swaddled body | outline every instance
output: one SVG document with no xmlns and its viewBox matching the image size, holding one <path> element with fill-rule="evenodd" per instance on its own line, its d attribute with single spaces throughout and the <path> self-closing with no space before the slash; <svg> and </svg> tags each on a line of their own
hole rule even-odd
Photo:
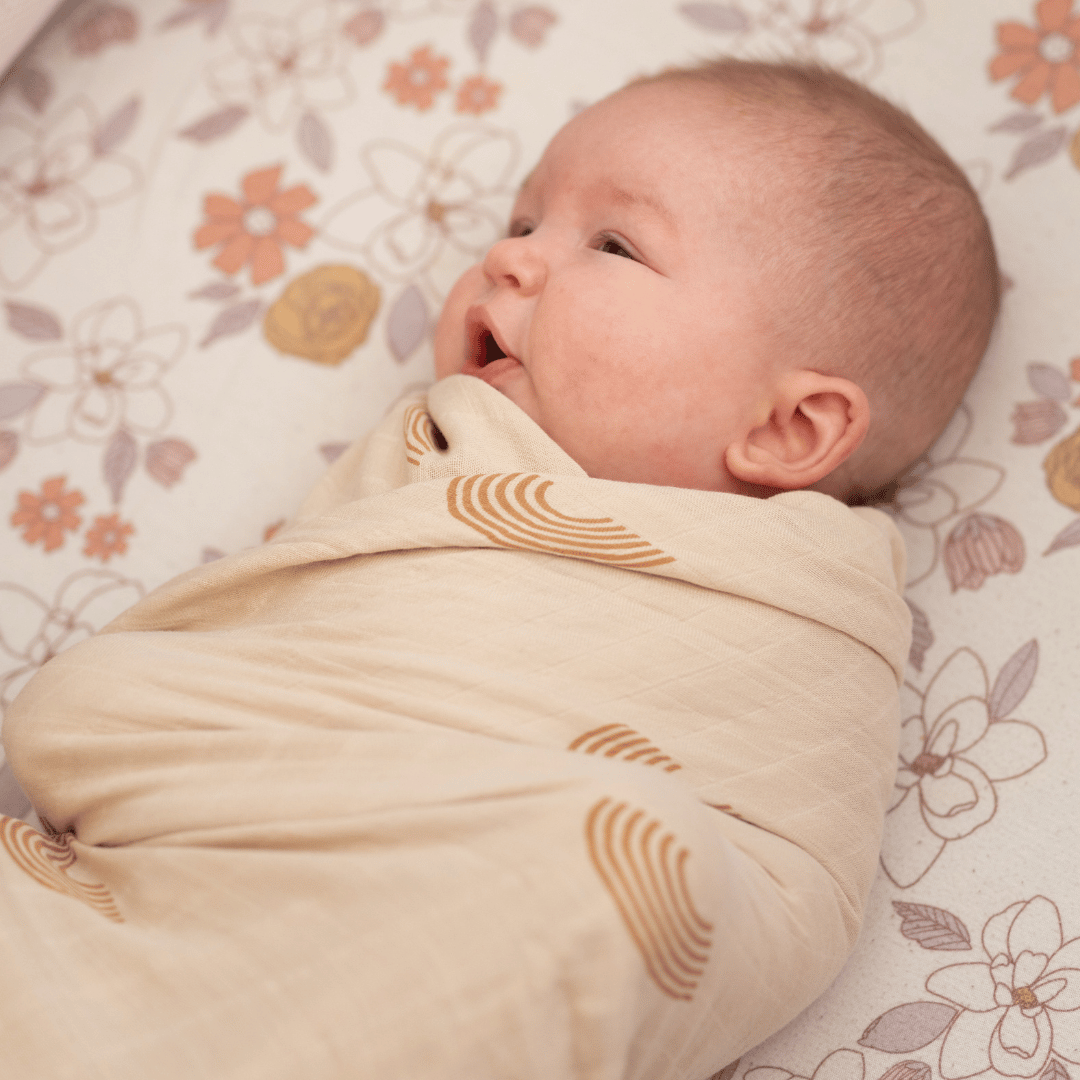
<svg viewBox="0 0 1080 1080">
<path fill-rule="evenodd" d="M 397 408 L 371 437 L 341 458 L 292 525 L 267 546 L 194 571 L 151 595 L 97 637 L 54 659 L 21 695 L 5 730 L 12 764 L 40 813 L 70 840 L 77 862 L 57 873 L 94 894 L 42 886 L 17 859 L 4 859 L 0 1008 L 8 1031 L 3 1060 L 36 1076 L 171 1077 L 537 1079 L 706 1076 L 783 1023 L 829 983 L 855 940 L 895 765 L 897 686 L 908 643 L 900 542 L 887 517 L 808 492 L 768 499 L 593 480 L 510 401 L 477 379 L 455 377 Z M 8 1020 L 35 997 L 64 1012 L 63 1032 Z"/>
</svg>

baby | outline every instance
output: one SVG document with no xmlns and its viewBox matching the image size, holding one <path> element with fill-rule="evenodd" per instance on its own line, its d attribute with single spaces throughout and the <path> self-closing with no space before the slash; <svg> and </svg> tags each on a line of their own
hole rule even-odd
<svg viewBox="0 0 1080 1080">
<path fill-rule="evenodd" d="M 986 223 L 966 179 L 916 123 L 844 77 L 814 68 L 726 61 L 638 82 L 583 112 L 557 134 L 517 197 L 508 235 L 452 289 L 436 331 L 437 384 L 404 402 L 338 461 L 272 543 L 198 569 L 163 586 L 96 636 L 52 659 L 13 705 L 4 728 L 8 758 L 51 835 L 0 818 L 0 1063 L 5 1076 L 304 1080 L 703 1080 L 784 1024 L 827 986 L 854 945 L 872 880 L 896 761 L 898 698 L 909 642 L 902 545 L 887 516 L 858 504 L 884 489 L 929 446 L 955 407 L 985 347 L 997 305 L 997 273 Z"/>
</svg>

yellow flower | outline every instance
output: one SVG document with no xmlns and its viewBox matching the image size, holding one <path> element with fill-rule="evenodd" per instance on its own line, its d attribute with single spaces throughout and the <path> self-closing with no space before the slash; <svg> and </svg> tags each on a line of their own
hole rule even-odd
<svg viewBox="0 0 1080 1080">
<path fill-rule="evenodd" d="M 279 351 L 325 364 L 338 364 L 365 340 L 380 303 L 380 291 L 366 274 L 348 265 L 328 265 L 315 268 L 291 282 L 277 301 L 268 309 L 262 329 L 266 340 Z"/>
<path fill-rule="evenodd" d="M 1055 499 L 1073 510 L 1080 511 L 1080 428 L 1077 431 L 1052 448 L 1043 463 L 1048 486 Z"/>
</svg>

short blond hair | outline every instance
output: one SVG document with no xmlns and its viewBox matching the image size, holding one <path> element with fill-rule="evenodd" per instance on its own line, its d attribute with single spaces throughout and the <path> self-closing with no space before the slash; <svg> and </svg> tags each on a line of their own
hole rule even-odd
<svg viewBox="0 0 1080 1080">
<path fill-rule="evenodd" d="M 797 243 L 764 245 L 760 256 L 764 280 L 776 297 L 768 318 L 782 345 L 804 358 L 800 365 L 850 379 L 862 387 L 871 401 L 871 429 L 863 446 L 839 471 L 839 494 L 849 502 L 881 501 L 900 474 L 933 443 L 957 408 L 987 346 L 999 306 L 1000 277 L 990 229 L 976 193 L 963 171 L 913 117 L 866 87 L 829 68 L 810 63 L 754 61 L 722 58 L 687 68 L 670 69 L 640 82 L 680 80 L 716 87 L 735 106 L 765 150 L 774 149 L 799 166 L 799 181 L 775 215 L 772 229 Z"/>
</svg>

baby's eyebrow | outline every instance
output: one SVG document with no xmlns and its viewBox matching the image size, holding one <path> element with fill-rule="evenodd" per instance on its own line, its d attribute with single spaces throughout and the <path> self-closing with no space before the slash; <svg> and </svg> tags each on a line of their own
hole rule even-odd
<svg viewBox="0 0 1080 1080">
<path fill-rule="evenodd" d="M 675 217 L 658 197 L 649 191 L 635 191 L 621 187 L 613 181 L 605 180 L 600 182 L 601 193 L 617 205 L 624 206 L 640 206 L 651 210 L 662 219 L 670 228 L 675 229 Z"/>
</svg>

